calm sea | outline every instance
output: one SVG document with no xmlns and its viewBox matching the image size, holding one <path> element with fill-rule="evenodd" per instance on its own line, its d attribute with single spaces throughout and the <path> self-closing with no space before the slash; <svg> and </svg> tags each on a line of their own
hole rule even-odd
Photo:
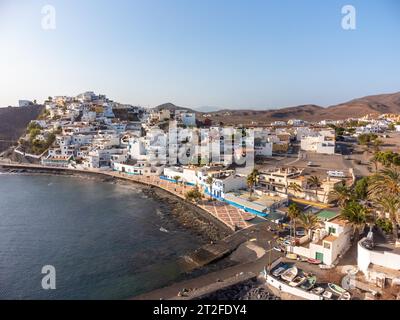
<svg viewBox="0 0 400 320">
<path fill-rule="evenodd" d="M 197 248 L 202 244 L 202 240 L 186 230 L 181 228 L 169 217 L 167 208 L 144 194 L 137 188 L 69 177 L 16 175 L 0 174 L 0 299 L 124 299 L 165 285 L 180 277 L 180 271 L 175 262 L 178 257 Z M 43 276 L 41 272 L 44 265 L 53 265 L 56 271 L 56 290 L 43 290 L 41 284 Z"/>
</svg>

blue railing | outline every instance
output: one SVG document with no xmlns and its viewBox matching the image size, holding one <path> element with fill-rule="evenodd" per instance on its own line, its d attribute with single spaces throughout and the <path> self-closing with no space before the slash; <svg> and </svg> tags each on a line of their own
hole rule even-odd
<svg viewBox="0 0 400 320">
<path fill-rule="evenodd" d="M 205 188 L 204 193 L 209 196 L 219 201 L 225 202 L 232 206 L 245 211 L 246 212 L 257 215 L 258 216 L 264 217 L 268 216 L 268 213 L 263 212 L 255 210 L 228 200 L 223 198 L 224 197 L 219 197 L 213 194 L 210 194 L 209 189 L 210 188 Z M 159 176 L 160 179 L 174 183 L 176 183 L 176 180 L 168 178 L 169 177 L 163 176 Z M 195 184 L 193 183 L 185 182 L 185 185 L 191 186 L 195 186 Z M 134 175 L 138 175 L 140 174 L 126 172 L 125 173 Z M 121 171 L 114 169 L 112 170 L 117 171 L 121 172 Z"/>
<path fill-rule="evenodd" d="M 171 182 L 176 183 L 177 183 L 176 180 L 168 178 L 169 177 L 163 176 L 159 176 L 160 179 Z M 185 182 L 185 185 L 191 186 L 195 186 L 195 184 L 193 183 Z M 180 182 L 178 179 L 178 183 Z"/>
<path fill-rule="evenodd" d="M 208 188 L 206 188 L 204 192 L 206 194 L 219 201 L 222 201 L 227 203 L 232 206 L 245 211 L 246 212 L 257 215 L 258 216 L 264 217 L 268 216 L 268 213 L 263 212 L 252 209 L 242 205 L 238 204 L 234 202 L 221 197 L 218 197 L 212 194 L 210 194 Z"/>
</svg>

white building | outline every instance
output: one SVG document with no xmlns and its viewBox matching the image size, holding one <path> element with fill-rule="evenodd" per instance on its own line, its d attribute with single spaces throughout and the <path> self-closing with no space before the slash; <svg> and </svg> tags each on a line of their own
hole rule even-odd
<svg viewBox="0 0 400 320">
<path fill-rule="evenodd" d="M 303 120 L 299 119 L 292 119 L 288 121 L 287 124 L 293 126 L 297 127 L 298 126 L 302 126 L 306 124 L 307 122 Z"/>
<path fill-rule="evenodd" d="M 274 126 L 286 126 L 287 124 L 286 122 L 282 121 L 274 121 L 276 122 L 272 122 L 271 125 Z"/>
<path fill-rule="evenodd" d="M 85 111 L 87 112 L 83 112 L 82 118 L 81 120 L 85 122 L 92 122 L 96 120 L 96 114 L 97 116 L 96 112 L 92 111 Z"/>
<path fill-rule="evenodd" d="M 167 134 L 162 130 L 158 129 L 159 130 L 151 130 L 147 133 L 145 137 L 138 138 L 134 137 L 129 139 L 128 148 L 128 152 L 131 159 L 135 160 L 146 161 L 153 164 L 167 164 L 167 160 L 168 140 Z"/>
<path fill-rule="evenodd" d="M 272 142 L 264 141 L 257 139 L 255 139 L 254 146 L 254 151 L 256 156 L 261 156 L 265 157 L 272 156 L 273 144 Z"/>
<path fill-rule="evenodd" d="M 179 180 L 183 181 L 183 168 L 179 167 L 168 167 L 163 169 L 163 176 L 168 179 L 173 180 L 175 180 L 175 177 L 179 177 Z"/>
<path fill-rule="evenodd" d="M 327 154 L 331 155 L 335 154 L 335 142 L 334 137 L 332 140 L 332 138 L 322 134 L 319 134 L 315 135 L 303 136 L 301 139 L 301 150 L 313 152 L 321 154 Z"/>
<path fill-rule="evenodd" d="M 188 126 L 196 126 L 196 117 L 195 113 L 182 113 L 181 116 L 181 120 L 183 125 Z"/>
<path fill-rule="evenodd" d="M 135 175 L 154 176 L 159 176 L 163 174 L 163 172 L 164 168 L 161 166 L 157 166 L 145 165 L 142 163 L 138 163 L 137 165 L 133 165 L 122 163 L 121 163 L 116 162 L 112 164 L 112 169 L 119 172 L 129 174 Z"/>
<path fill-rule="evenodd" d="M 213 196 L 219 198 L 224 198 L 225 194 L 235 190 L 246 189 L 247 185 L 246 181 L 247 181 L 246 177 L 237 175 L 234 170 L 230 170 L 218 169 L 209 168 L 204 170 L 198 171 L 197 175 L 199 184 L 204 188 L 205 192 L 210 193 L 211 190 Z M 211 189 L 206 180 L 210 177 L 213 179 L 213 183 Z"/>
<path fill-rule="evenodd" d="M 287 250 L 294 253 L 307 258 L 320 260 L 323 264 L 332 265 L 338 260 L 339 256 L 343 255 L 350 247 L 350 241 L 353 231 L 351 224 L 337 215 L 332 218 L 328 218 L 328 220 L 322 223 L 322 227 L 312 230 L 311 235 L 311 243 L 308 235 L 304 237 L 306 239 L 299 239 L 299 243 L 303 243 L 297 246 L 289 245 Z"/>
<path fill-rule="evenodd" d="M 366 238 L 363 239 L 358 242 L 357 263 L 359 270 L 363 272 L 367 281 L 373 283 L 379 287 L 383 288 L 390 281 L 392 285 L 396 284 L 400 284 L 400 249 L 395 247 L 394 245 L 384 244 L 378 243 L 374 248 L 370 249 L 366 248 L 363 244 Z"/>
</svg>

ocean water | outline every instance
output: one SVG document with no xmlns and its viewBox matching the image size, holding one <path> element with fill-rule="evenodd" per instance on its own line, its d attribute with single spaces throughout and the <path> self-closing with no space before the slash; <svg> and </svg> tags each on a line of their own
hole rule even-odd
<svg viewBox="0 0 400 320">
<path fill-rule="evenodd" d="M 126 186 L 70 177 L 54 176 L 0 174 L 0 299 L 125 299 L 165 285 L 181 277 L 181 271 L 176 262 L 179 256 L 194 250 L 203 244 L 201 239 L 187 230 L 181 228 L 168 215 L 167 207 L 142 193 L 139 187 Z M 56 290 L 46 290 L 42 289 L 42 268 L 46 265 L 54 266 L 56 273 Z"/>
</svg>

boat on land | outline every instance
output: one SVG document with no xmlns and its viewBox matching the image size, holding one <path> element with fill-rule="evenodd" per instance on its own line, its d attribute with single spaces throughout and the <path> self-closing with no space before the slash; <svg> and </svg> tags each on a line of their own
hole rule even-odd
<svg viewBox="0 0 400 320">
<path fill-rule="evenodd" d="M 306 281 L 306 277 L 300 276 L 298 276 L 292 280 L 289 284 L 289 285 L 293 287 L 297 287 Z"/>
<path fill-rule="evenodd" d="M 320 269 L 327 270 L 333 269 L 335 267 L 332 265 L 327 265 L 321 264 L 319 265 Z"/>
<path fill-rule="evenodd" d="M 346 293 L 347 293 L 347 291 L 341 287 L 337 285 L 332 283 L 328 283 L 328 285 L 329 289 L 340 296 Z"/>
<path fill-rule="evenodd" d="M 311 290 L 313 291 L 311 291 L 313 294 L 320 295 L 324 293 L 325 289 L 321 287 L 317 287 Z"/>
<path fill-rule="evenodd" d="M 281 278 L 286 281 L 289 282 L 293 281 L 293 280 L 298 274 L 298 270 L 296 266 L 294 266 L 288 269 L 284 272 L 281 274 Z"/>
<path fill-rule="evenodd" d="M 305 282 L 300 285 L 300 288 L 305 290 L 307 291 L 311 289 L 315 284 L 317 280 L 316 276 L 311 276 L 307 278 Z"/>
<path fill-rule="evenodd" d="M 318 265 L 322 263 L 322 261 L 317 259 L 307 259 L 307 261 L 309 264 Z"/>
<path fill-rule="evenodd" d="M 287 258 L 291 260 L 297 260 L 298 257 L 297 254 L 290 253 L 286 255 L 286 259 Z"/>
<path fill-rule="evenodd" d="M 339 300 L 351 300 L 351 294 L 348 292 L 347 292 L 343 294 L 339 297 Z"/>
<path fill-rule="evenodd" d="M 284 272 L 288 269 L 288 265 L 282 265 L 280 266 L 276 269 L 274 270 L 272 274 L 274 275 L 272 276 L 278 277 Z"/>
<path fill-rule="evenodd" d="M 322 296 L 323 296 L 323 298 L 327 300 L 331 300 L 332 296 L 333 296 L 332 292 L 328 291 L 325 291 Z"/>
</svg>

